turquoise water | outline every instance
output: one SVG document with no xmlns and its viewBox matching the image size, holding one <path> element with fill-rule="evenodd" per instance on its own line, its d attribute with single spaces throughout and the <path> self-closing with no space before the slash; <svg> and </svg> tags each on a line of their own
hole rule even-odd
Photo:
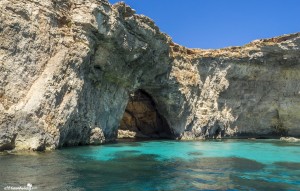
<svg viewBox="0 0 300 191">
<path fill-rule="evenodd" d="M 26 186 L 29 182 L 38 190 L 103 190 L 107 191 L 120 190 L 143 190 L 147 191 L 158 190 L 300 190 L 300 143 L 287 143 L 276 140 L 226 140 L 222 141 L 210 141 L 190 142 L 168 141 L 123 142 L 98 146 L 89 146 L 69 148 L 47 153 L 15 154 L 0 154 L 0 190 L 8 186 Z"/>
</svg>

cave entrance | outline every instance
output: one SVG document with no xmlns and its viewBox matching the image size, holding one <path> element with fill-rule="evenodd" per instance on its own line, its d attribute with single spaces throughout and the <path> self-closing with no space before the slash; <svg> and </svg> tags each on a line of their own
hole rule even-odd
<svg viewBox="0 0 300 191">
<path fill-rule="evenodd" d="M 172 138 L 172 134 L 168 124 L 164 117 L 157 111 L 156 105 L 152 98 L 148 93 L 143 90 L 138 90 L 130 96 L 129 101 L 126 108 L 118 130 L 118 138 L 149 138 L 153 139 L 162 138 Z"/>
</svg>

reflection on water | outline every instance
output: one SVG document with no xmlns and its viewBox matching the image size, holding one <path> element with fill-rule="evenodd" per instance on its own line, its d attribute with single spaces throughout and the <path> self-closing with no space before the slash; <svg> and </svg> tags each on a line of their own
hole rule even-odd
<svg viewBox="0 0 300 191">
<path fill-rule="evenodd" d="M 300 158 L 298 153 L 300 145 L 280 142 L 275 140 L 251 141 L 239 140 L 230 140 L 221 142 L 210 141 L 192 142 L 164 141 L 126 142 L 89 147 L 68 148 L 48 153 L 36 153 L 29 155 L 0 155 L 0 190 L 6 186 L 24 186 L 30 182 L 40 190 L 156 190 L 300 190 Z"/>
</svg>

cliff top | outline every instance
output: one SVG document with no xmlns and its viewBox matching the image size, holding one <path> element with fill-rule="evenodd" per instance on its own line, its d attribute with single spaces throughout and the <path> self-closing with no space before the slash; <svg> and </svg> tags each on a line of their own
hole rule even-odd
<svg viewBox="0 0 300 191">
<path fill-rule="evenodd" d="M 192 59 L 202 57 L 238 57 L 240 58 L 249 56 L 249 52 L 253 51 L 257 51 L 261 49 L 261 47 L 267 47 L 278 46 L 281 44 L 285 44 L 289 43 L 293 40 L 298 39 L 300 39 L 300 32 L 298 33 L 294 33 L 266 39 L 261 39 L 255 40 L 245 45 L 241 46 L 235 46 L 227 47 L 219 49 L 209 49 L 187 48 L 178 44 L 171 42 L 170 45 L 172 52 L 171 51 L 172 56 L 176 57 L 177 56 L 183 56 L 187 58 Z"/>
</svg>

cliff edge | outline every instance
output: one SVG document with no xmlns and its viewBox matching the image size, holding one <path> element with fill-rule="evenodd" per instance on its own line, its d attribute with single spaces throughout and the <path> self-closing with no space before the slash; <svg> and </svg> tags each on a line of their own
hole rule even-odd
<svg viewBox="0 0 300 191">
<path fill-rule="evenodd" d="M 47 150 L 70 145 L 99 144 L 117 139 L 119 124 L 132 124 L 132 120 L 137 118 L 133 107 L 127 109 L 130 100 L 139 92 L 143 92 L 146 101 L 143 107 L 150 107 L 150 118 L 155 119 L 158 125 L 151 125 L 146 115 L 138 116 L 139 121 L 157 129 L 158 134 L 177 139 L 195 139 L 225 137 L 273 137 L 285 135 L 300 136 L 300 33 L 262 40 L 257 40 L 241 47 L 232 47 L 214 50 L 189 49 L 173 43 L 170 37 L 160 31 L 151 19 L 145 16 L 135 14 L 135 11 L 123 3 L 111 5 L 105 0 L 0 0 L 0 150 L 14 149 Z M 122 117 L 127 112 L 127 119 Z"/>
</svg>

